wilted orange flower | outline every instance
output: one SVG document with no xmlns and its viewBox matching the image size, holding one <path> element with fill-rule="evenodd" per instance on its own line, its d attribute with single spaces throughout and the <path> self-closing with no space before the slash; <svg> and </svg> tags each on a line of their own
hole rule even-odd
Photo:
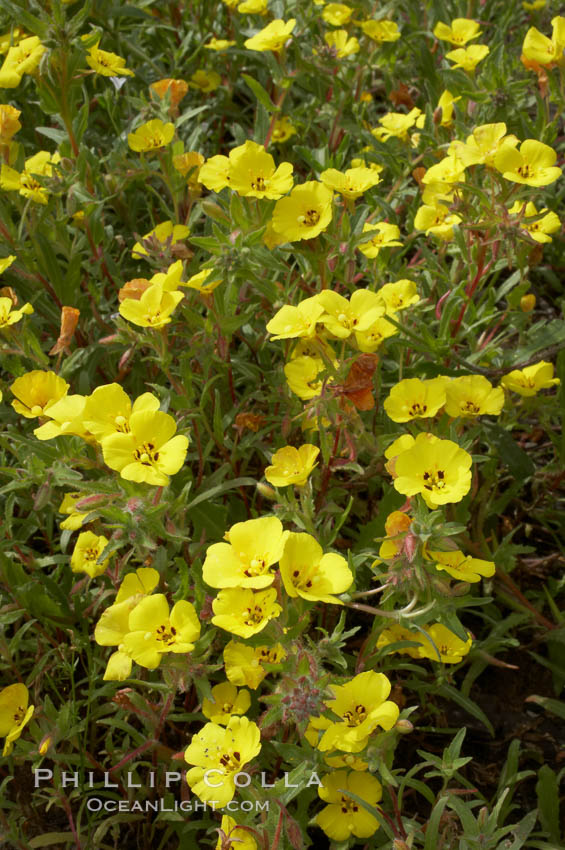
<svg viewBox="0 0 565 850">
<path fill-rule="evenodd" d="M 150 90 L 156 94 L 159 98 L 163 99 L 168 95 L 170 98 L 170 105 L 171 109 L 176 108 L 180 102 L 185 96 L 188 90 L 188 83 L 183 80 L 179 80 L 170 78 L 164 78 L 151 84 Z"/>
<path fill-rule="evenodd" d="M 58 354 L 63 351 L 68 350 L 69 345 L 75 332 L 80 314 L 80 310 L 72 307 L 63 306 L 61 310 L 61 324 L 59 337 L 55 344 L 49 352 L 49 355 L 53 355 Z"/>
</svg>

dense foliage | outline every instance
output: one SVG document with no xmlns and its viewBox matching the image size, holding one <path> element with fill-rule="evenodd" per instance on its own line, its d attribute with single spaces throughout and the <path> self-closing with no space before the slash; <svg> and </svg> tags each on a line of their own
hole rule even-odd
<svg viewBox="0 0 565 850">
<path fill-rule="evenodd" d="M 396 850 L 557 848 L 564 837 L 558 813 L 565 743 L 563 573 L 563 382 L 565 378 L 562 233 L 565 82 L 565 22 L 549 0 L 519 3 L 441 0 L 329 3 L 319 0 L 131 0 L 2 0 L 0 7 L 0 204 L 1 486 L 4 522 L 1 545 L 0 836 L 12 848 L 242 848 L 363 847 Z"/>
</svg>

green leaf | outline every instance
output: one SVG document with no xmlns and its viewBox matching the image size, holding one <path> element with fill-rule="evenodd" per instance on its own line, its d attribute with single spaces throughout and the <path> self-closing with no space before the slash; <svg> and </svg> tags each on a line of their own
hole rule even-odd
<svg viewBox="0 0 565 850">
<path fill-rule="evenodd" d="M 62 130 L 58 130 L 54 128 L 38 126 L 33 129 L 37 132 L 56 142 L 58 144 L 60 144 L 68 139 L 68 134 Z"/>
<path fill-rule="evenodd" d="M 548 765 L 544 765 L 540 768 L 538 781 L 536 785 L 536 789 L 539 811 L 539 818 L 544 828 L 549 834 L 550 838 L 558 845 L 560 842 L 560 821 L 559 812 L 560 806 L 558 781 L 555 773 Z"/>
<path fill-rule="evenodd" d="M 259 103 L 270 113 L 279 111 L 279 107 L 274 104 L 267 92 L 259 82 L 247 74 L 242 74 L 241 77 L 252 91 Z"/>
<path fill-rule="evenodd" d="M 540 706 L 549 712 L 565 720 L 565 703 L 558 700 L 537 695 L 531 695 L 526 698 L 525 702 L 531 702 Z"/>
<path fill-rule="evenodd" d="M 471 700 L 463 695 L 455 688 L 446 684 L 438 685 L 437 691 L 439 695 L 456 703 L 459 705 L 472 716 L 479 720 L 489 731 L 492 736 L 495 737 L 494 729 L 491 722 L 479 706 Z"/>
</svg>

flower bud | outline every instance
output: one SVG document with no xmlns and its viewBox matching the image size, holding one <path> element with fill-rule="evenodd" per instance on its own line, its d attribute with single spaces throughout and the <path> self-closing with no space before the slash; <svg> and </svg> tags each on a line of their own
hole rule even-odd
<svg viewBox="0 0 565 850">
<path fill-rule="evenodd" d="M 410 734 L 414 729 L 414 725 L 407 719 L 401 719 L 397 721 L 397 722 L 394 728 L 401 734 Z"/>
<path fill-rule="evenodd" d="M 536 298 L 534 294 L 528 293 L 521 297 L 520 302 L 520 307 L 523 312 L 531 312 L 534 308 L 536 304 Z"/>
<path fill-rule="evenodd" d="M 39 744 L 38 751 L 41 756 L 45 755 L 49 749 L 52 743 L 52 738 L 50 734 L 46 734 L 43 738 Z"/>
<path fill-rule="evenodd" d="M 257 491 L 265 498 L 274 501 L 278 498 L 275 490 L 269 485 L 262 482 L 258 482 L 256 486 Z"/>
</svg>

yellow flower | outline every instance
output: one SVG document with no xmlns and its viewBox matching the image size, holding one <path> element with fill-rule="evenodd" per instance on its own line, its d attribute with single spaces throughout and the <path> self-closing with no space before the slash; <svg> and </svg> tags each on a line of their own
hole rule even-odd
<svg viewBox="0 0 565 850">
<path fill-rule="evenodd" d="M 385 222 L 378 222 L 374 224 L 368 223 L 363 224 L 363 233 L 374 233 L 371 239 L 362 243 L 357 246 L 358 250 L 370 259 L 376 258 L 382 248 L 401 246 L 402 242 L 398 241 L 400 236 L 400 231 L 397 225 L 392 224 Z"/>
<path fill-rule="evenodd" d="M 314 357 L 307 355 L 294 358 L 284 366 L 284 371 L 290 390 L 304 400 L 310 399 L 319 395 L 322 385 L 322 380 L 317 377 L 327 369 L 326 365 L 321 357 Z"/>
<path fill-rule="evenodd" d="M 230 719 L 234 715 L 241 715 L 246 713 L 250 706 L 251 702 L 249 691 L 245 689 L 238 691 L 237 687 L 229 682 L 225 682 L 214 686 L 211 691 L 213 699 L 204 698 L 202 702 L 202 711 L 206 718 L 215 723 L 226 726 Z"/>
<path fill-rule="evenodd" d="M 419 302 L 420 298 L 417 292 L 417 287 L 415 282 L 407 279 L 402 279 L 382 286 L 377 292 L 378 297 L 384 304 L 386 314 L 393 315 L 397 312 L 407 308 Z"/>
<path fill-rule="evenodd" d="M 393 728 L 399 716 L 399 709 L 396 703 L 387 699 L 391 690 L 391 683 L 385 674 L 367 671 L 357 675 L 344 685 L 330 684 L 328 687 L 334 698 L 323 703 L 340 720 L 332 721 L 317 746 L 322 752 L 337 749 L 347 752 L 358 752 L 366 746 L 369 737 L 378 725 L 387 731 Z"/>
<path fill-rule="evenodd" d="M 501 122 L 492 124 L 481 125 L 475 128 L 471 135 L 467 137 L 466 143 L 454 141 L 448 150 L 448 155 L 452 155 L 461 161 L 464 167 L 480 163 L 490 167 L 494 167 L 495 156 L 503 146 L 515 147 L 519 142 L 518 138 L 513 135 L 506 135 L 506 124 Z"/>
<path fill-rule="evenodd" d="M 221 835 L 219 835 L 215 850 L 257 850 L 257 843 L 250 830 L 240 827 L 234 819 L 228 815 L 223 815 L 221 822 L 220 829 L 226 838 Z M 252 0 L 247 1 L 252 3 Z"/>
<path fill-rule="evenodd" d="M 68 518 L 62 521 L 60 524 L 61 529 L 77 530 L 82 527 L 83 521 L 88 515 L 88 513 L 76 511 L 75 508 L 76 503 L 84 497 L 84 493 L 75 492 L 66 493 L 58 509 L 60 513 L 68 514 Z"/>
<path fill-rule="evenodd" d="M 353 13 L 353 9 L 344 4 L 338 3 L 329 3 L 322 12 L 322 16 L 323 20 L 335 26 L 341 26 L 349 22 Z"/>
<path fill-rule="evenodd" d="M 350 37 L 346 30 L 341 29 L 329 32 L 324 34 L 324 39 L 329 48 L 330 47 L 337 58 L 345 58 L 358 52 L 360 48 L 358 40 L 354 37 Z"/>
<path fill-rule="evenodd" d="M 419 433 L 413 446 L 396 457 L 394 486 L 397 491 L 407 496 L 411 496 L 420 493 L 429 508 L 434 509 L 440 505 L 461 501 L 471 487 L 471 473 L 472 457 L 453 441 L 434 438 L 430 441 L 428 433 Z"/>
<path fill-rule="evenodd" d="M 169 220 L 159 224 L 142 237 L 142 242 L 136 242 L 132 250 L 132 258 L 139 259 L 148 256 L 147 246 L 145 244 L 147 240 L 151 249 L 155 246 L 155 250 L 160 250 L 174 247 L 189 235 L 190 231 L 187 226 L 179 224 L 174 224 Z"/>
<path fill-rule="evenodd" d="M 435 165 L 427 169 L 422 179 L 424 185 L 439 183 L 445 183 L 449 184 L 457 182 L 464 182 L 465 178 L 464 172 L 465 168 L 464 162 L 455 155 L 448 155 Z"/>
<path fill-rule="evenodd" d="M 0 259 L 0 274 L 7 270 L 13 263 L 16 259 L 16 255 L 10 255 Z"/>
<path fill-rule="evenodd" d="M 173 156 L 173 167 L 180 173 L 188 178 L 188 187 L 193 192 L 201 193 L 201 188 L 199 178 L 199 173 L 201 166 L 205 163 L 205 158 L 199 153 L 195 151 L 190 151 Z M 188 236 L 189 229 L 186 229 Z"/>
<path fill-rule="evenodd" d="M 435 416 L 444 405 L 446 400 L 445 379 L 440 377 L 434 379 L 423 381 L 417 378 L 402 380 L 393 387 L 384 403 L 384 408 L 388 416 L 395 422 L 402 423 L 411 421 L 417 418 L 427 418 Z"/>
<path fill-rule="evenodd" d="M 523 312 L 531 312 L 534 308 L 536 304 L 536 296 L 532 293 L 528 293 L 521 297 L 520 302 L 520 307 Z"/>
<path fill-rule="evenodd" d="M 563 51 L 565 47 L 565 18 L 561 16 L 557 16 L 552 19 L 552 38 L 550 39 L 538 31 L 535 27 L 531 27 L 526 34 L 522 49 L 522 57 L 532 61 L 542 66 L 548 66 L 554 64 L 564 64 L 564 58 Z"/>
<path fill-rule="evenodd" d="M 83 425 L 82 416 L 86 401 L 86 397 L 76 394 L 74 395 L 66 395 L 46 409 L 46 415 L 52 420 L 34 429 L 34 435 L 41 440 L 48 440 L 61 435 L 77 435 L 90 442 L 95 442 Z"/>
<path fill-rule="evenodd" d="M 4 33 L 0 33 L 0 55 L 6 54 L 10 47 L 19 43 L 25 35 L 24 31 L 20 27 L 16 27 Z"/>
<path fill-rule="evenodd" d="M 214 625 L 245 639 L 263 630 L 267 625 L 270 619 L 277 618 L 283 610 L 276 602 L 277 592 L 275 588 L 255 592 L 249 588 L 237 588 L 233 587 L 221 590 L 212 604 L 214 615 L 211 621 Z"/>
<path fill-rule="evenodd" d="M 414 221 L 414 228 L 425 231 L 426 235 L 432 234 L 444 241 L 450 241 L 453 237 L 453 228 L 462 221 L 461 217 L 453 213 L 450 213 L 449 208 L 442 204 L 438 203 L 433 206 L 424 204 L 417 211 Z"/>
<path fill-rule="evenodd" d="M 4 104 L 0 104 L 0 145 L 5 145 L 9 144 L 12 138 L 21 128 L 21 124 L 18 119 L 22 112 L 11 105 Z"/>
<path fill-rule="evenodd" d="M 400 38 L 401 34 L 397 25 L 395 22 L 386 20 L 369 20 L 361 23 L 360 25 L 363 32 L 378 44 L 386 42 L 395 42 Z"/>
<path fill-rule="evenodd" d="M 107 538 L 102 535 L 99 536 L 90 531 L 86 531 L 81 533 L 78 537 L 72 554 L 70 563 L 72 572 L 85 572 L 89 577 L 93 578 L 104 573 L 109 563 L 109 557 L 99 563 L 100 556 L 109 542 Z"/>
<path fill-rule="evenodd" d="M 386 141 L 392 137 L 398 138 L 404 141 L 408 141 L 408 134 L 410 129 L 415 126 L 419 128 L 423 128 L 425 121 L 425 116 L 419 108 L 415 107 L 407 114 L 394 112 L 389 112 L 378 120 L 382 127 L 371 130 L 372 135 L 379 141 Z"/>
<path fill-rule="evenodd" d="M 267 0 L 242 0 L 237 7 L 237 12 L 245 14 L 258 14 L 263 15 L 267 14 L 268 10 Z"/>
<path fill-rule="evenodd" d="M 380 183 L 381 179 L 378 174 L 372 169 L 364 167 L 347 169 L 344 174 L 336 169 L 328 169 L 322 172 L 320 176 L 322 183 L 330 189 L 334 190 L 341 194 L 345 197 L 351 199 L 355 199 L 361 196 L 364 192 Z"/>
<path fill-rule="evenodd" d="M 261 666 L 262 663 L 277 664 L 281 662 L 286 658 L 287 654 L 281 644 L 277 644 L 271 647 L 263 646 L 253 647 L 231 640 L 225 647 L 223 656 L 226 674 L 229 681 L 238 686 L 246 686 L 255 690 L 267 675 L 267 671 Z"/>
<path fill-rule="evenodd" d="M 420 658 L 427 658 L 434 661 L 440 661 L 444 663 L 459 663 L 465 655 L 467 655 L 472 645 L 472 640 L 470 635 L 465 642 L 459 638 L 450 630 L 442 624 L 438 623 L 424 629 L 431 640 L 427 640 L 422 634 L 418 634 L 418 640 L 422 643 L 422 647 L 419 651 Z"/>
<path fill-rule="evenodd" d="M 549 388 L 552 386 L 560 384 L 560 378 L 553 378 L 554 372 L 554 365 L 545 361 L 540 361 L 539 363 L 525 367 L 521 370 L 514 370 L 502 378 L 500 385 L 509 390 L 516 392 L 525 397 L 530 397 L 536 395 L 539 390 Z"/>
<path fill-rule="evenodd" d="M 0 70 L 0 88 L 14 88 L 18 86 L 24 73 L 31 73 L 36 70 L 47 48 L 42 44 L 37 36 L 30 36 L 19 41 L 16 45 L 9 47 L 3 64 Z"/>
<path fill-rule="evenodd" d="M 141 327 L 160 328 L 171 322 L 171 315 L 185 295 L 179 291 L 164 291 L 160 285 L 151 285 L 144 291 L 139 299 L 127 298 L 120 303 L 119 313 L 126 319 Z"/>
<path fill-rule="evenodd" d="M 18 191 L 20 195 L 30 199 L 37 203 L 47 204 L 49 192 L 36 177 L 51 177 L 53 173 L 52 166 L 61 161 L 58 153 L 52 154 L 47 151 L 40 151 L 26 160 L 21 174 L 3 163 L 0 172 L 0 188 L 9 191 Z"/>
<path fill-rule="evenodd" d="M 309 181 L 293 188 L 290 195 L 277 201 L 273 212 L 272 223 L 274 231 L 290 242 L 313 238 L 326 229 L 332 219 L 332 208 L 333 192 L 320 182 L 314 181 Z"/>
<path fill-rule="evenodd" d="M 190 602 L 183 600 L 176 602 L 170 612 L 168 603 L 164 594 L 155 594 L 141 599 L 130 612 L 128 622 L 128 631 L 123 638 L 123 651 L 135 662 L 148 669 L 154 669 L 159 666 L 162 655 L 169 652 L 185 654 L 194 650 L 194 642 L 200 637 L 200 623 L 194 607 Z"/>
<path fill-rule="evenodd" d="M 230 161 L 227 156 L 219 155 L 215 155 L 207 160 L 200 168 L 198 180 L 208 189 L 218 192 L 230 185 Z"/>
<path fill-rule="evenodd" d="M 204 269 L 198 273 L 192 276 L 185 282 L 181 282 L 179 285 L 188 287 L 196 290 L 204 295 L 208 295 L 222 283 L 222 279 L 214 276 L 217 274 L 214 269 Z M 208 281 L 209 276 L 212 275 L 214 279 Z"/>
<path fill-rule="evenodd" d="M 458 550 L 450 551 L 428 551 L 426 557 L 435 562 L 436 569 L 446 572 L 453 577 L 463 582 L 476 583 L 480 581 L 482 577 L 490 577 L 494 575 L 495 571 L 495 566 L 494 562 L 479 559 L 464 555 L 464 553 Z"/>
<path fill-rule="evenodd" d="M 204 46 L 205 48 L 217 51 L 221 51 L 226 49 L 237 43 L 233 40 L 219 39 L 212 37 Z"/>
<path fill-rule="evenodd" d="M 466 48 L 458 48 L 445 54 L 446 58 L 453 62 L 452 69 L 461 68 L 469 72 L 473 72 L 478 64 L 490 53 L 490 48 L 485 45 L 472 45 Z"/>
<path fill-rule="evenodd" d="M 422 657 L 420 653 L 422 645 L 419 633 L 415 633 L 404 627 L 394 623 L 392 626 L 384 629 L 380 634 L 377 641 L 377 649 L 381 649 L 395 643 L 412 642 L 418 646 L 407 646 L 399 647 L 391 651 L 402 654 L 406 654 L 415 659 Z"/>
<path fill-rule="evenodd" d="M 263 52 L 268 50 L 277 51 L 281 50 L 284 45 L 291 35 L 297 20 L 293 18 L 286 22 L 281 19 L 276 19 L 271 22 L 254 36 L 248 39 L 244 42 L 244 46 L 249 50 Z"/>
<path fill-rule="evenodd" d="M 474 418 L 480 415 L 499 415 L 504 404 L 504 391 L 499 387 L 495 389 L 486 377 L 478 375 L 455 378 L 445 382 L 446 403 L 445 410 L 449 416 L 454 417 Z"/>
<path fill-rule="evenodd" d="M 213 800 L 215 805 L 222 808 L 233 799 L 236 789 L 234 777 L 243 771 L 244 766 L 258 755 L 261 749 L 259 727 L 245 717 L 232 717 L 226 728 L 214 723 L 207 723 L 192 739 L 184 754 L 187 763 L 194 766 L 186 774 L 187 781 L 193 793 L 204 801 Z"/>
<path fill-rule="evenodd" d="M 130 433 L 115 433 L 103 438 L 100 442 L 103 450 L 104 460 L 108 467 L 120 472 L 121 477 L 127 480 L 162 486 L 169 485 L 169 476 L 179 471 L 184 463 L 189 441 L 185 435 L 175 435 L 176 423 L 173 417 L 163 412 L 144 409 L 131 414 L 129 421 Z"/>
<path fill-rule="evenodd" d="M 385 525 L 386 538 L 381 544 L 379 551 L 379 558 L 387 560 L 393 559 L 403 550 L 406 534 L 409 530 L 412 522 L 412 517 L 401 511 L 394 511 L 386 518 Z"/>
<path fill-rule="evenodd" d="M 11 298 L 7 297 L 0 297 L 0 328 L 8 327 L 20 321 L 24 314 L 30 314 L 34 312 L 32 305 L 26 302 L 21 308 L 15 309 Z"/>
<path fill-rule="evenodd" d="M 461 18 L 457 18 L 451 21 L 451 27 L 441 22 L 437 23 L 433 31 L 434 36 L 439 39 L 447 41 L 454 45 L 463 46 L 469 41 L 475 39 L 481 34 L 480 25 L 475 21 L 471 19 Z"/>
<path fill-rule="evenodd" d="M 353 333 L 361 333 L 368 330 L 384 312 L 384 307 L 377 293 L 364 289 L 359 289 L 352 293 L 349 301 L 339 294 L 330 290 L 323 290 L 316 296 L 326 312 L 320 319 L 331 334 L 340 339 L 345 339 Z"/>
<path fill-rule="evenodd" d="M 546 207 L 538 213 L 533 202 L 516 201 L 509 210 L 509 215 L 519 215 L 519 226 L 524 230 L 528 232 L 532 239 L 540 243 L 547 243 L 552 241 L 550 234 L 561 229 L 561 221 L 555 212 L 549 212 Z M 528 219 L 537 217 L 536 221 L 529 222 Z M 544 213 L 548 213 L 541 218 L 538 218 Z"/>
<path fill-rule="evenodd" d="M 159 399 L 151 393 L 147 392 L 138 397 L 133 404 L 121 386 L 116 383 L 99 386 L 87 397 L 83 412 L 83 424 L 98 441 L 115 433 L 129 434 L 131 429 L 129 424 L 131 415 L 140 411 L 156 412 L 160 405 Z"/>
<path fill-rule="evenodd" d="M 271 139 L 273 143 L 281 143 L 285 141 L 297 132 L 287 115 L 282 117 L 275 119 Z"/>
<path fill-rule="evenodd" d="M 291 598 L 300 597 L 313 602 L 319 601 L 336 604 L 344 604 L 335 596 L 346 591 L 353 582 L 353 577 L 345 558 L 335 553 L 323 553 L 322 548 L 314 538 L 308 534 L 290 532 L 280 562 L 280 572 L 286 592 Z"/>
<path fill-rule="evenodd" d="M 66 395 L 70 385 L 52 371 L 33 370 L 16 379 L 9 387 L 16 398 L 12 403 L 14 410 L 27 418 L 34 418 L 45 415 L 51 406 Z"/>
<path fill-rule="evenodd" d="M 142 597 L 150 594 L 158 584 L 160 579 L 159 572 L 153 568 L 142 567 L 125 575 L 120 585 L 115 601 L 116 605 L 124 601 L 135 599 L 137 603 Z"/>
<path fill-rule="evenodd" d="M 533 0 L 533 2 L 528 2 L 525 0 L 522 2 L 522 6 L 525 10 L 530 11 L 534 11 L 545 8 L 547 4 L 547 0 Z"/>
<path fill-rule="evenodd" d="M 277 200 L 287 193 L 293 187 L 293 167 L 291 163 L 283 162 L 276 169 L 273 157 L 258 143 L 248 140 L 242 145 L 237 147 L 230 152 L 229 159 L 229 186 L 241 196 L 272 199 Z"/>
<path fill-rule="evenodd" d="M 92 70 L 101 75 L 110 77 L 133 76 L 134 72 L 125 67 L 126 60 L 116 54 L 99 49 L 98 43 L 89 50 L 86 59 L 87 63 Z"/>
<path fill-rule="evenodd" d="M 203 580 L 212 587 L 221 588 L 264 588 L 273 583 L 274 575 L 269 569 L 281 559 L 289 532 L 285 532 L 279 519 L 275 517 L 262 517 L 234 524 L 228 532 L 229 543 L 221 542 L 208 547 L 203 567 Z"/>
<path fill-rule="evenodd" d="M 297 449 L 291 446 L 285 446 L 274 453 L 272 459 L 272 465 L 265 469 L 265 478 L 272 486 L 283 487 L 293 484 L 300 486 L 305 485 L 312 471 L 317 464 L 316 460 L 320 451 L 317 447 L 310 444 L 303 444 Z"/>
<path fill-rule="evenodd" d="M 384 341 L 399 332 L 397 328 L 383 316 L 372 323 L 370 327 L 364 331 L 356 331 L 355 337 L 359 350 L 366 353 L 371 353 L 377 350 Z"/>
<path fill-rule="evenodd" d="M 561 169 L 555 165 L 557 154 L 553 148 L 536 140 L 528 139 L 521 143 L 519 150 L 508 146 L 503 146 L 495 156 L 494 164 L 496 169 L 503 174 L 503 178 L 514 182 L 536 187 L 548 185 L 552 183 L 560 177 L 562 173 Z"/>
<path fill-rule="evenodd" d="M 415 445 L 415 438 L 409 434 L 404 434 L 392 442 L 387 448 L 384 453 L 385 457 L 390 460 L 394 459 L 403 452 L 411 448 Z"/>
<path fill-rule="evenodd" d="M 219 74 L 212 70 L 205 70 L 201 69 L 193 73 L 188 84 L 190 88 L 198 89 L 204 93 L 208 93 L 216 90 L 221 84 L 221 78 Z"/>
<path fill-rule="evenodd" d="M 161 99 L 169 98 L 170 107 L 174 109 L 186 95 L 188 91 L 189 85 L 186 81 L 169 78 L 165 78 L 155 82 L 150 85 L 150 90 L 156 94 Z"/>
<path fill-rule="evenodd" d="M 324 308 L 316 295 L 302 300 L 296 307 L 289 305 L 284 305 L 266 325 L 267 331 L 273 335 L 270 339 L 275 340 L 300 337 L 309 339 L 314 337 L 316 333 L 316 324 L 324 312 Z"/>
<path fill-rule="evenodd" d="M 356 800 L 349 796 L 347 792 L 361 798 L 370 806 L 375 807 L 382 796 L 382 785 L 372 774 L 353 771 L 339 770 L 325 776 L 318 790 L 319 797 L 329 804 L 315 817 L 315 822 L 333 841 L 340 842 L 348 841 L 349 837 L 367 838 L 374 834 L 380 826 L 379 821 Z"/>
<path fill-rule="evenodd" d="M 8 686 L 0 691 L 0 737 L 5 737 L 5 741 L 2 755 L 6 757 L 12 752 L 15 740 L 19 738 L 23 729 L 30 719 L 34 711 L 34 706 L 28 706 L 29 698 L 29 692 L 25 684 L 18 683 Z"/>
<path fill-rule="evenodd" d="M 165 123 L 159 119 L 153 119 L 143 124 L 132 133 L 128 133 L 128 144 L 131 149 L 136 152 L 146 152 L 156 150 L 167 145 L 172 141 L 175 130 L 173 123 Z"/>
<path fill-rule="evenodd" d="M 149 568 L 139 568 L 133 573 L 128 573 L 121 584 L 114 604 L 103 612 L 96 626 L 94 635 L 96 643 L 101 646 L 118 646 L 118 650 L 111 655 L 108 661 L 103 679 L 107 681 L 122 681 L 130 676 L 133 660 L 126 648 L 123 641 L 129 630 L 129 616 L 131 612 L 140 601 L 154 590 L 159 581 L 159 574 L 156 570 Z"/>
<path fill-rule="evenodd" d="M 448 90 L 444 90 L 439 99 L 437 109 L 441 110 L 440 121 L 441 126 L 448 127 L 452 124 L 453 119 L 454 103 L 461 99 L 461 97 L 455 97 Z"/>
</svg>

